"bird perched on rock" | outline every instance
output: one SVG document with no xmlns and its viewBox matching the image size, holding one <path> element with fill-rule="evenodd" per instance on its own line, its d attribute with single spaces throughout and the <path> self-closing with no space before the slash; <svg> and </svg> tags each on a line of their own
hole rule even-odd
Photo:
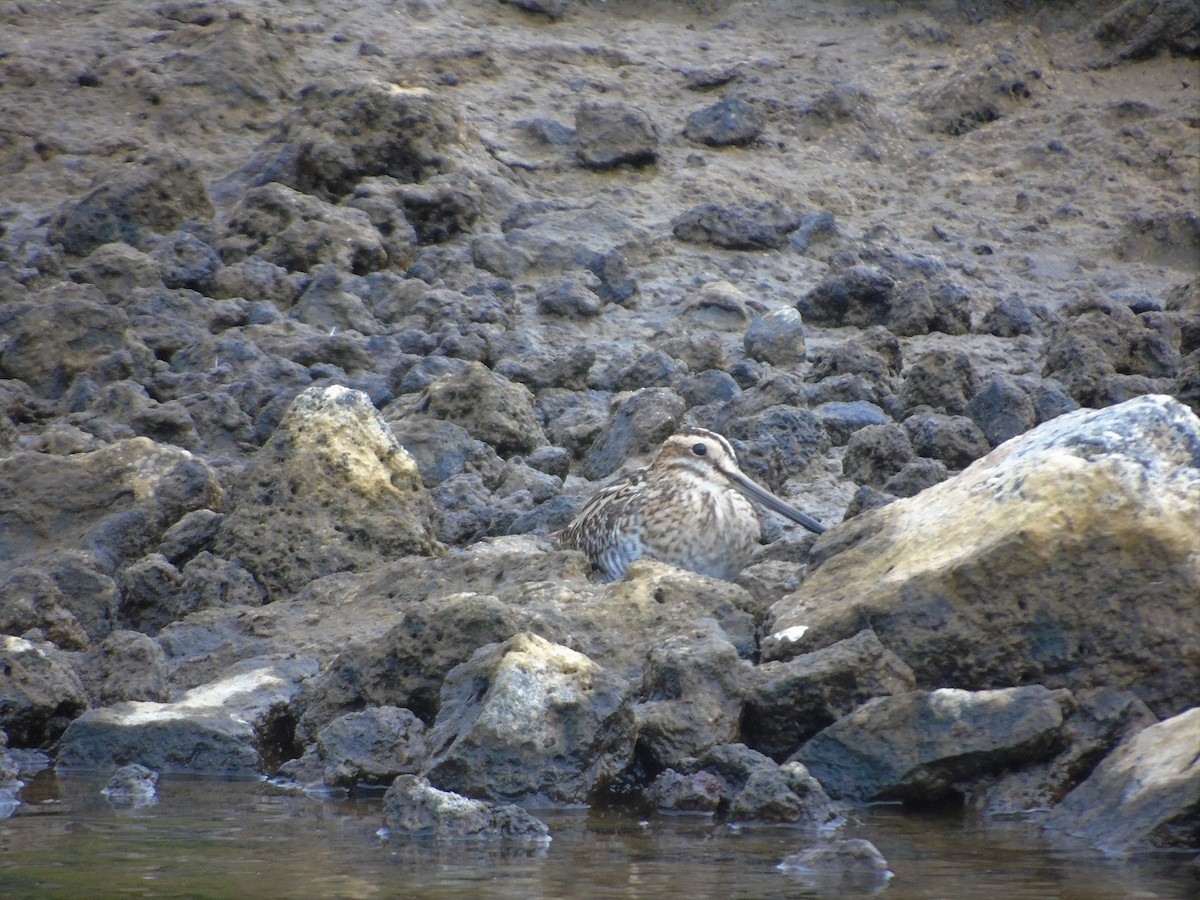
<svg viewBox="0 0 1200 900">
<path fill-rule="evenodd" d="M 650 465 L 613 482 L 595 494 L 558 538 L 562 548 L 582 550 L 609 582 L 621 576 L 632 561 L 644 556 L 704 575 L 731 580 L 747 565 L 760 535 L 760 523 L 750 499 L 820 535 L 826 527 L 748 478 L 739 468 L 731 445 L 721 434 L 689 426 L 668 438 Z"/>
</svg>

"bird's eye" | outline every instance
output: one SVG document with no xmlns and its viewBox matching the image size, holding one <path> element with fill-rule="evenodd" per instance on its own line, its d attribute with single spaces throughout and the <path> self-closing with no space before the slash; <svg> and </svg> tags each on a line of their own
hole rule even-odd
<svg viewBox="0 0 1200 900">
<path fill-rule="evenodd" d="M 703 443 L 697 443 L 693 445 L 692 450 L 693 453 L 698 456 L 704 456 L 707 452 L 707 446 Z"/>
</svg>

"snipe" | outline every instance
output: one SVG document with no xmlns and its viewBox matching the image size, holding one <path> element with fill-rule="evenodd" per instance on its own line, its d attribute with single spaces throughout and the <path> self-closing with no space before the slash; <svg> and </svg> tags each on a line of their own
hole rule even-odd
<svg viewBox="0 0 1200 900">
<path fill-rule="evenodd" d="M 747 565 L 760 535 L 760 523 L 751 500 L 819 534 L 827 530 L 821 524 L 748 478 L 738 467 L 734 450 L 723 436 L 704 429 L 687 427 L 667 439 L 650 465 L 608 485 L 593 496 L 559 537 L 561 547 L 583 551 L 608 581 L 620 577 L 632 561 L 644 556 L 701 574 L 731 580 Z"/>
</svg>

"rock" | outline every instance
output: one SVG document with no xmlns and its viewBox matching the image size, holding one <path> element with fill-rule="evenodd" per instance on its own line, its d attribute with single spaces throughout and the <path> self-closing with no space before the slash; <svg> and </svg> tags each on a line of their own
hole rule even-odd
<svg viewBox="0 0 1200 900">
<path fill-rule="evenodd" d="M 596 292 L 599 286 L 599 281 L 593 277 L 591 285 L 577 276 L 569 276 L 548 281 L 539 287 L 536 295 L 539 312 L 546 315 L 576 319 L 594 317 L 600 315 L 604 304 Z"/>
<path fill-rule="evenodd" d="M 423 773 L 432 783 L 480 797 L 580 804 L 618 774 L 631 762 L 635 734 L 633 718 L 624 700 L 627 689 L 624 679 L 606 670 L 582 654 L 529 633 L 520 633 L 503 643 L 484 647 L 449 673 L 442 687 L 441 707 L 428 740 L 434 750 Z"/>
<path fill-rule="evenodd" d="M 474 437 L 491 445 L 503 456 L 529 452 L 549 443 L 538 422 L 530 390 L 491 371 L 481 364 L 472 362 L 461 373 L 448 375 L 438 379 L 426 389 L 417 405 L 417 411 L 461 425 Z"/>
<path fill-rule="evenodd" d="M 853 434 L 866 427 L 890 424 L 890 420 L 886 412 L 874 403 L 863 400 L 856 401 L 829 401 L 814 407 L 813 411 L 835 447 L 845 445 Z"/>
<path fill-rule="evenodd" d="M 426 727 L 411 711 L 391 706 L 373 706 L 337 718 L 318 732 L 315 740 L 300 759 L 287 762 L 280 769 L 280 777 L 290 777 L 306 787 L 353 789 L 360 784 L 375 785 L 390 784 L 400 775 L 413 775 L 420 771 L 428 752 L 425 739 Z"/>
<path fill-rule="evenodd" d="M 80 199 L 66 204 L 52 217 L 47 238 L 50 243 L 62 245 L 64 251 L 75 256 L 84 256 L 100 245 L 118 241 L 137 247 L 145 246 L 153 234 L 164 234 L 186 222 L 207 222 L 213 217 L 213 210 L 200 171 L 189 159 L 169 153 L 152 153 L 125 165 L 108 180 L 101 183 Z"/>
<path fill-rule="evenodd" d="M 1017 815 L 1048 811 L 1095 769 L 1098 762 L 1112 751 L 1115 746 L 1158 721 L 1146 705 L 1129 692 L 1098 688 L 1084 690 L 1075 695 L 1077 707 L 1066 719 L 1063 730 L 1067 745 L 1050 760 L 1023 766 L 1020 770 L 1003 772 L 977 783 L 970 791 L 967 798 L 969 807 L 986 815 Z"/>
<path fill-rule="evenodd" d="M 982 319 L 979 330 L 984 333 L 1002 337 L 1012 337 L 1033 334 L 1035 326 L 1035 317 L 1025 302 L 1018 295 L 999 299 Z"/>
<path fill-rule="evenodd" d="M 425 778 L 412 775 L 400 775 L 385 792 L 383 825 L 391 835 L 418 837 L 432 836 L 441 839 L 486 838 L 520 838 L 542 842 L 550 840 L 548 826 L 521 808 L 510 804 L 496 805 L 435 788 Z"/>
<path fill-rule="evenodd" d="M 215 296 L 216 276 L 222 265 L 220 258 L 214 248 L 196 235 L 186 231 L 176 231 L 169 234 L 155 246 L 151 254 L 163 283 L 166 287 L 174 289 L 181 288 L 193 290 L 209 296 Z"/>
<path fill-rule="evenodd" d="M 894 279 L 876 266 L 856 265 L 839 274 L 828 275 L 796 305 L 807 321 L 815 325 L 830 326 L 853 325 L 863 328 L 873 325 L 886 324 L 896 283 Z"/>
<path fill-rule="evenodd" d="M 38 567 L 19 567 L 5 575 L 0 582 L 0 634 L 23 635 L 38 632 L 41 637 L 66 650 L 77 650 L 85 648 L 90 640 L 88 632 L 69 608 L 69 603 L 53 577 Z M 111 608 L 104 611 L 106 621 L 112 612 Z"/>
<path fill-rule="evenodd" d="M 233 492 L 230 512 L 222 522 L 213 546 L 219 554 L 242 564 L 271 595 L 295 591 L 322 574 L 369 566 L 380 556 L 438 553 L 432 522 L 433 508 L 414 460 L 397 441 L 365 394 L 338 386 L 309 389 L 296 398 L 270 441 L 259 451 L 239 477 Z"/>
<path fill-rule="evenodd" d="M 123 766 L 115 772 L 101 792 L 112 806 L 119 808 L 142 808 L 157 804 L 157 785 L 159 774 L 139 764 L 135 763 Z"/>
<path fill-rule="evenodd" d="M 989 452 L 990 446 L 988 441 L 972 419 L 965 416 L 948 416 L 936 413 L 918 413 L 906 419 L 902 425 L 910 438 L 913 449 L 919 456 L 939 460 L 952 469 L 961 469 Z"/>
<path fill-rule="evenodd" d="M 897 497 L 913 497 L 930 487 L 947 479 L 950 475 L 949 469 L 939 460 L 934 460 L 918 457 L 907 462 L 898 472 L 887 479 L 882 486 L 883 491 Z"/>
<path fill-rule="evenodd" d="M 1005 441 L 1030 429 L 1037 423 L 1037 411 L 1027 392 L 1010 376 L 1001 374 L 993 376 L 988 382 L 966 405 L 965 412 L 979 427 L 992 447 L 998 446 Z"/>
<path fill-rule="evenodd" d="M 1131 690 L 1160 715 L 1172 715 L 1193 704 L 1200 686 L 1200 637 L 1194 612 L 1198 581 L 1194 563 L 1200 544 L 1195 512 L 1200 502 L 1200 420 L 1178 401 L 1154 395 L 1099 411 L 1085 409 L 1063 416 L 1003 445 L 962 473 L 914 498 L 874 510 L 823 536 L 812 550 L 818 564 L 800 590 L 778 602 L 767 625 L 768 635 L 807 626 L 800 642 L 763 641 L 767 659 L 787 658 L 851 637 L 869 622 L 882 644 L 911 666 L 920 687 L 954 684 L 970 689 L 1037 683 L 1076 690 L 1099 686 Z"/>
<path fill-rule="evenodd" d="M 967 403 L 980 391 L 980 379 L 973 363 L 965 352 L 939 349 L 924 353 L 912 360 L 906 372 L 900 391 L 900 399 L 906 408 L 910 409 L 924 404 L 952 417 L 966 414 Z"/>
<path fill-rule="evenodd" d="M 553 388 L 584 390 L 588 387 L 589 374 L 597 357 L 596 349 L 577 327 L 567 322 L 552 322 L 529 328 L 516 328 L 493 336 L 489 341 L 489 351 L 494 361 L 493 369 L 497 374 L 537 391 Z"/>
<path fill-rule="evenodd" d="M 443 243 L 455 235 L 467 231 L 480 216 L 482 200 L 480 191 L 464 173 L 434 175 L 422 184 L 399 185 L 394 194 L 407 222 L 411 223 L 421 243 Z"/>
<path fill-rule="evenodd" d="M 447 170 L 451 157 L 459 151 L 462 138 L 462 124 L 456 110 L 444 99 L 426 88 L 406 87 L 374 80 L 349 84 L 340 81 L 311 85 L 301 93 L 299 105 L 287 116 L 247 169 L 257 186 L 276 180 L 298 191 L 333 201 L 349 195 L 365 178 L 389 176 L 402 183 L 418 183 Z"/>
<path fill-rule="evenodd" d="M 692 207 L 672 220 L 673 233 L 680 241 L 709 244 L 726 249 L 743 250 L 781 249 L 786 245 L 789 234 L 800 226 L 801 217 L 799 213 L 773 201 L 762 201 L 753 204 L 727 206 L 709 202 Z"/>
<path fill-rule="evenodd" d="M 936 800 L 954 794 L 962 784 L 995 771 L 1052 757 L 1061 747 L 1063 720 L 1074 704 L 1070 691 L 1032 686 L 974 693 L 950 688 L 913 692 L 871 700 L 825 729 L 801 746 L 793 758 L 803 763 L 833 798 L 859 801 L 898 800 Z"/>
<path fill-rule="evenodd" d="M 388 264 L 388 255 L 379 232 L 372 223 L 367 213 L 354 207 L 337 206 L 284 185 L 273 183 L 251 189 L 223 219 L 216 249 L 227 264 L 240 262 L 255 255 L 290 272 L 308 272 L 320 264 L 330 263 L 360 276 L 383 268 Z"/>
<path fill-rule="evenodd" d="M 27 640 L 13 636 L 1 636 L 0 641 L 0 670 L 6 675 L 0 683 L 0 728 L 15 746 L 24 747 L 47 746 L 59 736 L 72 720 L 88 707 L 88 698 L 82 683 L 61 652 L 49 645 L 39 647 Z"/>
<path fill-rule="evenodd" d="M 501 2 L 510 4 L 531 13 L 537 13 L 545 16 L 552 21 L 557 21 L 563 17 L 567 8 L 567 0 L 501 0 Z"/>
<path fill-rule="evenodd" d="M 916 684 L 911 669 L 893 653 L 882 645 L 872 631 L 866 629 L 853 637 L 783 662 L 775 661 L 756 666 L 742 673 L 745 701 L 741 725 L 745 744 L 780 762 L 794 752 L 803 742 L 872 698 L 904 693 L 912 690 Z"/>
<path fill-rule="evenodd" d="M 837 893 L 874 894 L 882 890 L 894 874 L 888 868 L 888 863 L 875 846 L 865 839 L 847 839 L 818 844 L 787 856 L 776 866 L 814 890 Z"/>
<path fill-rule="evenodd" d="M 94 707 L 106 706 L 125 701 L 167 701 L 170 696 L 166 659 L 161 646 L 147 635 L 132 631 L 114 631 L 77 661 L 77 670 Z"/>
<path fill-rule="evenodd" d="M 715 774 L 702 770 L 689 775 L 683 775 L 673 769 L 668 768 L 658 774 L 644 793 L 647 800 L 658 810 L 673 813 L 690 813 L 713 814 L 718 810 L 725 786 L 723 781 Z"/>
<path fill-rule="evenodd" d="M 69 271 L 74 282 L 95 285 L 110 302 L 119 303 L 124 301 L 138 290 L 147 290 L 163 286 L 158 264 L 150 255 L 123 243 L 115 242 L 101 245 L 91 252 L 84 261 Z"/>
<path fill-rule="evenodd" d="M 304 686 L 294 706 L 300 711 L 298 734 L 314 739 L 334 719 L 364 707 L 404 707 L 431 724 L 440 707 L 439 691 L 447 674 L 481 647 L 506 641 L 519 631 L 513 612 L 494 597 L 474 594 L 454 594 L 433 597 L 405 608 L 399 621 L 376 639 L 345 648 L 320 675 Z"/>
<path fill-rule="evenodd" d="M 682 774 L 693 777 L 705 771 L 717 777 L 721 785 L 721 801 L 718 811 L 727 820 L 739 823 L 756 822 L 787 823 L 819 831 L 829 831 L 841 826 L 843 820 L 841 814 L 822 789 L 800 764 L 782 768 L 766 757 L 740 744 L 728 744 L 712 748 L 700 757 L 688 761 L 679 768 Z"/>
<path fill-rule="evenodd" d="M 646 112 L 623 102 L 610 103 L 586 102 L 578 106 L 575 113 L 575 130 L 578 158 L 585 167 L 599 170 L 608 169 L 623 164 L 642 166 L 655 162 L 658 154 L 659 131 Z"/>
<path fill-rule="evenodd" d="M 601 479 L 616 472 L 627 460 L 639 455 L 657 451 L 663 441 L 677 430 L 685 409 L 682 398 L 666 388 L 648 388 L 636 392 L 619 405 L 612 417 L 592 443 L 584 457 L 583 474 L 591 479 Z"/>
<path fill-rule="evenodd" d="M 678 766 L 686 758 L 698 756 L 715 745 L 736 742 L 740 731 L 742 670 L 750 667 L 740 659 L 737 650 L 714 623 L 705 623 L 707 627 L 698 627 L 651 650 L 633 710 L 637 725 L 638 756 L 656 770 Z"/>
<path fill-rule="evenodd" d="M 739 464 L 744 472 L 777 492 L 783 492 L 788 479 L 803 472 L 830 448 L 829 440 L 817 416 L 809 410 L 786 404 L 776 404 L 749 415 L 732 418 L 720 424 L 719 430 L 735 443 Z M 737 412 L 736 400 L 729 412 Z"/>
<path fill-rule="evenodd" d="M 8 339 L 0 351 L 0 377 L 23 380 L 39 395 L 52 399 L 62 398 L 77 376 L 87 375 L 99 383 L 118 380 L 126 374 L 148 374 L 155 360 L 151 351 L 130 332 L 130 319 L 125 311 L 109 304 L 95 286 L 62 286 L 35 293 L 31 305 L 16 307 L 14 318 L 6 328 Z"/>
<path fill-rule="evenodd" d="M 1122 744 L 1097 767 L 1090 777 L 1069 794 L 1051 812 L 1042 825 L 1050 832 L 1082 839 L 1106 853 L 1123 854 L 1166 848 L 1193 849 L 1200 818 L 1200 762 L 1195 751 L 1200 744 L 1200 708 L 1194 708 L 1147 728 Z"/>
<path fill-rule="evenodd" d="M 1091 35 L 1111 52 L 1111 57 L 1101 63 L 1110 65 L 1120 60 L 1147 59 L 1166 49 L 1194 57 L 1200 47 L 1200 14 L 1194 5 L 1186 0 L 1127 0 L 1103 16 L 1091 29 Z"/>
<path fill-rule="evenodd" d="M 806 358 L 805 341 L 800 313 L 792 307 L 786 307 L 761 316 L 752 321 L 744 336 L 743 342 L 746 354 L 749 358 L 769 363 L 774 366 L 784 367 L 803 363 Z"/>
<path fill-rule="evenodd" d="M 154 547 L 165 529 L 191 510 L 219 506 L 224 498 L 215 474 L 209 466 L 185 450 L 137 437 L 109 444 L 91 452 L 62 456 L 25 452 L 0 458 L 0 495 L 23 498 L 20 507 L 0 510 L 0 559 L 14 559 L 52 547 L 87 547 L 94 554 L 95 567 L 110 568 L 140 557 Z M 103 617 L 98 619 L 94 608 L 79 607 L 104 632 Z"/>
<path fill-rule="evenodd" d="M 252 662 L 230 668 L 221 680 L 192 689 L 170 703 L 128 701 L 102 709 L 91 709 L 72 722 L 58 743 L 56 767 L 66 769 L 103 769 L 135 762 L 159 772 L 204 775 L 253 776 L 268 771 L 293 753 L 287 733 L 284 709 L 302 681 L 316 673 L 316 661 L 299 656 L 289 660 Z"/>
<path fill-rule="evenodd" d="M 731 96 L 689 114 L 684 131 L 685 137 L 694 142 L 712 146 L 738 146 L 752 144 L 762 132 L 767 120 L 763 112 L 753 104 L 740 98 Z"/>
<path fill-rule="evenodd" d="M 888 479 L 900 472 L 906 464 L 914 458 L 914 452 L 909 437 L 902 426 L 890 422 L 886 424 L 867 426 L 856 431 L 850 436 L 843 461 L 843 474 L 858 484 L 882 489 Z"/>
</svg>

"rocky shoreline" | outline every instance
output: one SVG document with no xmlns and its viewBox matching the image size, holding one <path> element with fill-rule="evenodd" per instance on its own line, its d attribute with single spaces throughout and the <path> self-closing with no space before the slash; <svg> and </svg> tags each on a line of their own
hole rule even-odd
<svg viewBox="0 0 1200 900">
<path fill-rule="evenodd" d="M 143 803 L 159 774 L 263 774 L 314 792 L 388 786 L 384 824 L 392 833 L 546 839 L 537 806 L 587 804 L 795 825 L 815 843 L 802 868 L 829 852 L 887 883 L 877 851 L 836 837 L 852 803 L 962 804 L 981 816 L 1028 816 L 1054 836 L 1116 854 L 1200 845 L 1200 230 L 1195 180 L 1198 14 L 1190 3 L 1004 4 L 350 2 L 319 8 L 197 0 L 142 7 L 114 2 L 57 22 L 53 3 L 6 3 L 0 21 L 22 40 L 0 59 L 0 173 L 0 672 L 0 809 L 19 810 L 21 781 L 40 765 L 118 772 L 112 792 Z M 733 583 L 642 560 L 611 585 L 549 539 L 607 479 L 644 459 L 683 423 L 725 434 L 748 475 L 833 526 L 821 538 L 764 514 L 762 547 Z M 73 40 L 78 70 L 51 75 L 53 59 Z M 104 103 L 129 116 L 122 129 L 98 120 Z"/>
</svg>

